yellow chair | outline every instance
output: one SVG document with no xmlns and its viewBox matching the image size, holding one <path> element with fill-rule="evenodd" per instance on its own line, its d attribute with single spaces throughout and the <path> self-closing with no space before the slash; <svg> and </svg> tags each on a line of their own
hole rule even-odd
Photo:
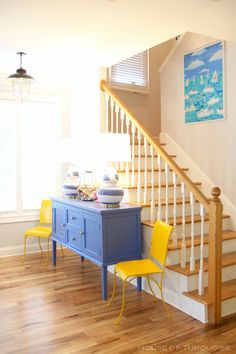
<svg viewBox="0 0 236 354">
<path fill-rule="evenodd" d="M 25 234 L 24 235 L 24 255 L 23 262 L 25 261 L 26 251 L 26 242 L 28 237 L 38 237 L 38 241 L 40 250 L 43 255 L 40 239 L 41 238 L 47 239 L 47 252 L 46 256 L 45 265 L 49 264 L 48 263 L 49 251 L 49 244 L 50 238 L 52 231 L 51 225 L 52 223 L 52 204 L 51 200 L 43 200 L 41 204 L 40 213 L 40 225 L 37 226 L 33 228 L 26 230 Z M 62 255 L 64 256 L 63 250 L 61 246 Z"/>
<path fill-rule="evenodd" d="M 156 221 L 154 225 L 152 236 L 152 240 L 150 250 L 150 259 L 146 259 L 136 260 L 127 261 L 116 264 L 114 272 L 114 283 L 112 295 L 108 305 L 109 307 L 115 295 L 116 287 L 116 274 L 119 275 L 123 282 L 122 305 L 117 321 L 114 323 L 118 324 L 119 323 L 123 313 L 125 301 L 125 290 L 126 284 L 132 281 L 133 279 L 144 276 L 146 277 L 150 289 L 154 297 L 156 297 L 154 292 L 151 286 L 150 279 L 154 281 L 158 287 L 160 291 L 162 301 L 165 309 L 167 310 L 164 300 L 162 290 L 162 285 L 164 273 L 166 259 L 169 239 L 172 231 L 173 227 L 160 221 Z M 161 273 L 161 278 L 159 283 L 153 278 L 149 275 Z M 157 264 L 155 261 L 155 264 L 153 260 L 157 260 Z"/>
</svg>

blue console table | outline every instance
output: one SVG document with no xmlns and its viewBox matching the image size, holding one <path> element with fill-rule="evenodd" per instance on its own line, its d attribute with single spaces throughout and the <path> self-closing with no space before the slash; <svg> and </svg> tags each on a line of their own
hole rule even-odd
<svg viewBox="0 0 236 354">
<path fill-rule="evenodd" d="M 56 266 L 56 244 L 57 242 L 81 255 L 82 259 L 86 258 L 101 267 L 102 289 L 102 299 L 107 300 L 107 266 L 122 261 L 141 258 L 141 208 L 125 204 L 121 204 L 119 208 L 104 208 L 101 203 L 95 202 L 80 201 L 75 199 L 57 198 L 52 198 L 53 205 L 52 210 L 52 243 L 53 265 Z M 139 290 L 141 290 L 141 278 L 139 277 L 137 285 Z"/>
</svg>

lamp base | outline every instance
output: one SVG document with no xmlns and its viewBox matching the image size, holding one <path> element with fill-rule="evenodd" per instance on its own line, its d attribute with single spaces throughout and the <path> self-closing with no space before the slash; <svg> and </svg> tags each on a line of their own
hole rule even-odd
<svg viewBox="0 0 236 354">
<path fill-rule="evenodd" d="M 107 204 L 102 203 L 102 205 L 106 208 L 119 208 L 120 207 L 120 203 L 105 203 Z"/>
<path fill-rule="evenodd" d="M 104 205 L 108 205 L 105 207 L 114 207 L 114 205 L 116 205 L 115 207 L 119 207 L 119 203 L 120 203 L 124 195 L 124 191 L 122 188 L 116 187 L 105 187 L 103 186 L 98 189 L 97 194 L 98 200 Z"/>
</svg>

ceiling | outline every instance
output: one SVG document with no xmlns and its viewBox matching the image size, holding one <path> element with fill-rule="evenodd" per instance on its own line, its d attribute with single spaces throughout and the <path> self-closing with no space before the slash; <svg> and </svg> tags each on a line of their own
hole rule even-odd
<svg viewBox="0 0 236 354">
<path fill-rule="evenodd" d="M 177 35 L 188 31 L 236 42 L 236 28 L 235 24 L 236 0 L 85 0 L 0 0 L 0 50 L 1 54 L 0 65 L 0 72 L 13 73 L 18 65 L 19 61 L 15 54 L 18 51 L 25 51 L 29 54 L 23 59 L 23 65 L 32 76 L 40 67 L 42 71 L 46 70 L 62 76 L 73 76 L 79 68 L 86 65 L 107 66 L 143 50 L 152 47 Z"/>
</svg>

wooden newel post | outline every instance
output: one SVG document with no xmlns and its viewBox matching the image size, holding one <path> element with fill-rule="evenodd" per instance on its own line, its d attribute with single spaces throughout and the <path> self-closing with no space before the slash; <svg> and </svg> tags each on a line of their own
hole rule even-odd
<svg viewBox="0 0 236 354">
<path fill-rule="evenodd" d="M 214 187 L 211 192 L 212 196 L 210 200 L 209 219 L 209 262 L 208 283 L 209 309 L 208 317 L 210 322 L 218 326 L 221 322 L 221 292 L 222 270 L 222 219 L 223 209 L 221 201 L 219 198 L 221 191 L 218 187 Z"/>
</svg>

